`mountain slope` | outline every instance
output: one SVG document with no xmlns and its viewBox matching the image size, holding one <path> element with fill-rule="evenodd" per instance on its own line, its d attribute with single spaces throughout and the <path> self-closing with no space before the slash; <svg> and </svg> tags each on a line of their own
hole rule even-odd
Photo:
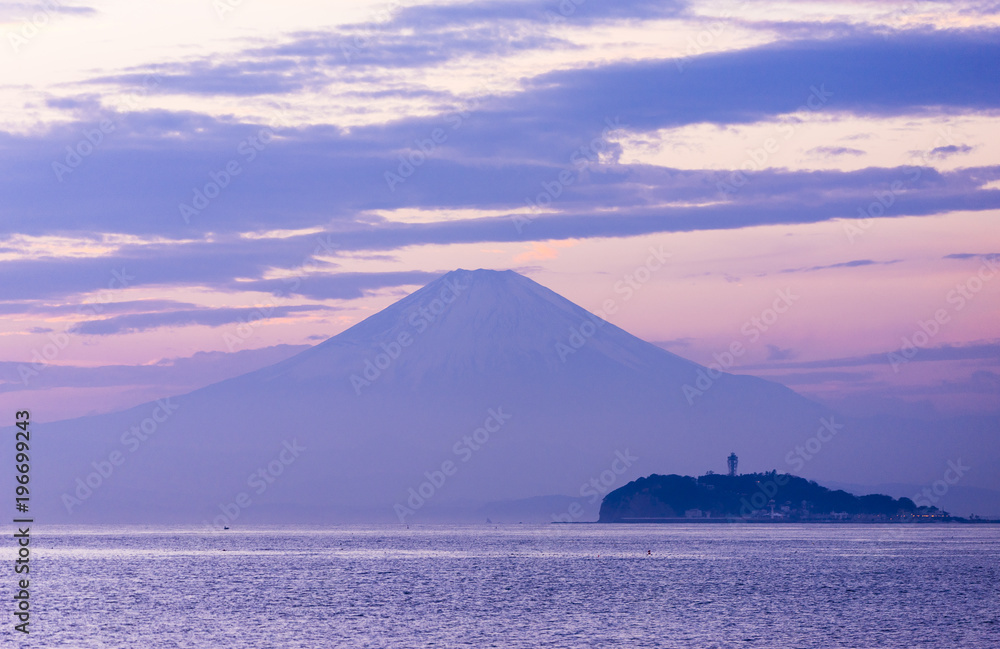
<svg viewBox="0 0 1000 649">
<path fill-rule="evenodd" d="M 473 511 L 486 502 L 563 493 L 588 498 L 651 472 L 692 472 L 720 466 L 730 451 L 737 450 L 745 467 L 782 468 L 788 452 L 811 436 L 831 413 L 782 386 L 751 377 L 722 375 L 691 405 L 682 390 L 704 368 L 634 337 L 515 272 L 458 270 L 448 274 L 336 336 L 278 364 L 180 396 L 117 413 L 37 426 L 36 477 L 39 503 L 51 521 L 158 520 L 199 523 L 228 512 L 241 521 L 332 522 L 353 519 L 418 521 L 460 510 Z M 866 440 L 852 439 L 842 445 L 856 448 Z"/>
</svg>

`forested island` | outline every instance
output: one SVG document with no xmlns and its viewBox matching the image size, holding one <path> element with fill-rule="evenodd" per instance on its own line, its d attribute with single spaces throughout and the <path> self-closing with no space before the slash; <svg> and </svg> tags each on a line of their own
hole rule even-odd
<svg viewBox="0 0 1000 649">
<path fill-rule="evenodd" d="M 697 478 L 678 475 L 653 475 L 633 481 L 607 494 L 601 505 L 599 522 L 618 523 L 747 521 L 754 522 L 905 522 L 965 521 L 933 506 L 919 506 L 907 497 L 897 499 L 881 494 L 857 496 L 842 490 L 832 490 L 797 476 L 773 472 L 735 475 L 707 474 Z"/>
</svg>

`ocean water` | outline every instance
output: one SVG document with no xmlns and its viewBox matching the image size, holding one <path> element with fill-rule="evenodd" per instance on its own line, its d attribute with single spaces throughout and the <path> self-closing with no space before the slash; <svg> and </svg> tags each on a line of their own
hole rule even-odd
<svg viewBox="0 0 1000 649">
<path fill-rule="evenodd" d="M 1000 647 L 1000 526 L 706 525 L 589 525 L 483 526 L 458 527 L 278 529 L 208 533 L 194 530 L 94 529 L 36 531 L 32 543 L 31 599 L 33 614 L 29 639 L 12 632 L 13 618 L 5 614 L 0 639 L 2 646 L 95 648 L 242 647 L 308 648 L 329 647 L 662 647 L 737 648 Z M 2 588 L 9 603 L 12 570 Z"/>
</svg>

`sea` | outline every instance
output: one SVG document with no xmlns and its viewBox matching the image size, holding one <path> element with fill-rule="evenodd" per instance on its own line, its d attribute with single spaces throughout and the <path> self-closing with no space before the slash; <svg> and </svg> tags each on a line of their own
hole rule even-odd
<svg viewBox="0 0 1000 649">
<path fill-rule="evenodd" d="M 210 532 L 199 529 L 123 528 L 38 528 L 31 538 L 30 634 L 13 631 L 12 568 L 1 586 L 7 606 L 0 639 L 2 647 L 137 648 L 448 648 L 622 647 L 691 648 L 1000 648 L 1000 526 L 951 524 L 907 525 L 800 524 L 638 525 L 481 525 L 474 526 L 286 528 L 238 529 Z M 14 562 L 9 536 L 3 555 Z"/>
</svg>

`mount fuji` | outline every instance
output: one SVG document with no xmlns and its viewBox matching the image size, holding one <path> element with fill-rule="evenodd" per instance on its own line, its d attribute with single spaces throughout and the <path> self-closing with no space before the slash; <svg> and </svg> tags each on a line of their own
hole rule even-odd
<svg viewBox="0 0 1000 649">
<path fill-rule="evenodd" d="M 917 471 L 932 471 L 945 452 L 982 446 L 982 434 L 958 435 L 918 448 L 906 441 L 911 428 L 899 423 L 850 422 L 783 386 L 754 377 L 711 372 L 712 382 L 693 400 L 686 391 L 707 369 L 637 338 L 514 271 L 455 270 L 326 341 L 274 365 L 179 396 L 109 414 L 33 426 L 33 500 L 50 522 L 177 522 L 193 524 L 372 521 L 413 522 L 471 515 L 487 503 L 525 501 L 552 494 L 569 495 L 584 506 L 575 510 L 569 497 L 544 502 L 564 519 L 586 519 L 604 493 L 648 473 L 690 473 L 721 465 L 733 450 L 751 470 L 788 469 L 795 448 L 820 444 L 800 466 L 806 474 L 857 482 L 912 480 Z M 896 471 L 878 472 L 890 452 L 900 464 Z"/>
</svg>

